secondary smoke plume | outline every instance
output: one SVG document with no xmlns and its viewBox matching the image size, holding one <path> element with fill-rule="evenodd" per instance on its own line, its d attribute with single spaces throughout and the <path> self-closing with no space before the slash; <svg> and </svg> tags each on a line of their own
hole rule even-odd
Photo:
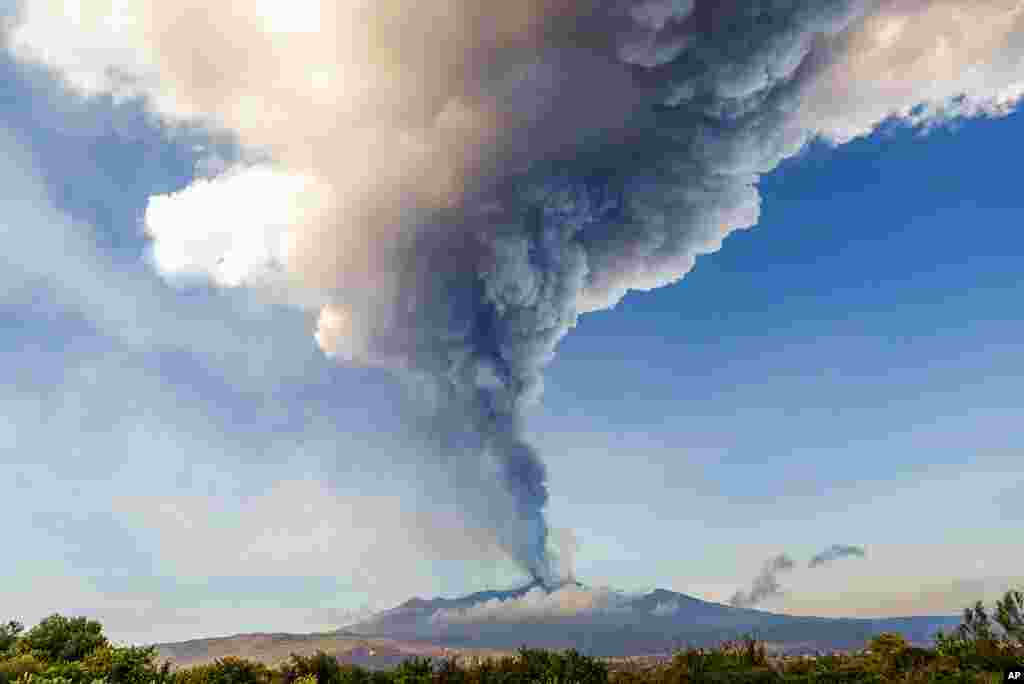
<svg viewBox="0 0 1024 684">
<path fill-rule="evenodd" d="M 809 562 L 808 567 L 815 568 L 829 563 L 836 560 L 849 557 L 859 557 L 863 558 L 866 554 L 862 547 L 849 545 L 835 544 L 813 556 Z"/>
<path fill-rule="evenodd" d="M 169 280 L 201 279 L 223 287 L 249 286 L 316 312 L 316 339 L 325 353 L 344 362 L 379 365 L 417 379 L 430 400 L 429 454 L 463 492 L 465 513 L 488 525 L 501 545 L 536 579 L 553 577 L 544 511 L 548 496 L 544 464 L 523 435 L 524 409 L 541 395 L 543 369 L 580 314 L 614 306 L 630 290 L 647 290 L 676 282 L 733 230 L 754 226 L 759 214 L 758 178 L 817 136 L 839 143 L 867 133 L 890 116 L 924 124 L 955 116 L 1007 113 L 1021 97 L 1024 13 L 1018 0 L 428 0 L 267 1 L 40 0 L 26 3 L 9 42 L 21 57 L 48 61 L 84 92 L 147 97 L 154 111 L 170 121 L 187 119 L 232 132 L 258 162 L 234 168 L 175 195 L 154 198 L 145 217 L 155 265 Z"/>
<path fill-rule="evenodd" d="M 737 591 L 730 599 L 730 605 L 747 608 L 757 605 L 765 600 L 784 593 L 784 587 L 780 584 L 778 576 L 783 573 L 787 573 L 795 569 L 796 564 L 788 554 L 781 554 L 770 559 L 764 563 L 760 572 L 755 578 L 750 589 L 746 591 Z M 866 555 L 863 547 L 839 544 L 834 544 L 814 555 L 810 560 L 807 567 L 811 569 L 817 568 L 839 559 L 849 557 L 862 557 Z"/>
<path fill-rule="evenodd" d="M 766 561 L 748 591 L 737 591 L 729 600 L 730 605 L 736 607 L 747 608 L 755 606 L 767 599 L 782 594 L 783 589 L 777 578 L 780 573 L 789 572 L 795 568 L 795 562 L 786 554 L 781 554 Z"/>
<path fill-rule="evenodd" d="M 563 583 L 572 585 L 576 582 L 575 567 L 575 559 L 580 547 L 579 539 L 572 530 L 565 528 L 552 528 L 550 532 L 556 552 L 556 561 L 559 573 L 558 580 Z"/>
</svg>

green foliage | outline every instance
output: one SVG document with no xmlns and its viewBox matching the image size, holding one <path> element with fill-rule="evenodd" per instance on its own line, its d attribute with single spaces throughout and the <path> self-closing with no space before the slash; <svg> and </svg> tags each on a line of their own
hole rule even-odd
<svg viewBox="0 0 1024 684">
<path fill-rule="evenodd" d="M 57 614 L 46 618 L 18 639 L 16 649 L 19 653 L 29 653 L 46 662 L 75 662 L 81 660 L 97 649 L 106 646 L 108 642 L 102 631 L 101 623 L 82 617 L 70 618 Z"/>
<path fill-rule="evenodd" d="M 935 637 L 935 645 L 934 650 L 938 656 L 956 659 L 964 658 L 970 647 L 970 643 L 962 638 L 958 633 L 950 634 L 939 632 Z"/>
<path fill-rule="evenodd" d="M 868 643 L 868 649 L 875 655 L 883 659 L 888 659 L 900 653 L 908 647 L 906 640 L 899 634 L 886 632 L 876 636 Z"/>
<path fill-rule="evenodd" d="M 13 654 L 15 647 L 24 628 L 23 624 L 17 621 L 11 620 L 4 624 L 0 624 L 0 659 L 7 657 Z"/>
<path fill-rule="evenodd" d="M 432 678 L 433 670 L 432 660 L 429 658 L 418 658 L 414 657 L 401 663 L 393 672 L 390 680 L 396 684 L 430 684 Z"/>
<path fill-rule="evenodd" d="M 963 622 L 958 628 L 958 633 L 961 638 L 967 641 L 980 642 L 989 642 L 994 641 L 991 620 L 982 602 L 978 601 L 973 608 L 965 608 Z"/>
<path fill-rule="evenodd" d="M 110 684 L 161 684 L 171 681 L 169 664 L 158 665 L 156 649 L 152 647 L 119 647 L 105 646 L 90 653 L 82 662 L 82 667 L 90 679 L 103 679 Z"/>
<path fill-rule="evenodd" d="M 74 662 L 60 661 L 62 662 L 49 663 L 41 676 L 48 679 L 57 679 L 75 684 L 87 684 L 95 679 L 89 673 L 80 662 Z"/>
<path fill-rule="evenodd" d="M 458 666 L 457 658 L 449 658 L 442 661 L 436 670 L 438 684 L 463 684 L 468 682 L 468 673 Z"/>
<path fill-rule="evenodd" d="M 40 675 L 46 668 L 46 664 L 30 654 L 23 654 L 3 659 L 0 663 L 0 684 L 13 684 L 21 679 L 26 675 Z"/>
<path fill-rule="evenodd" d="M 1021 639 L 1021 616 L 1024 599 L 1019 591 L 1010 591 L 997 603 L 995 621 L 1006 635 L 1001 638 L 997 635 L 989 615 L 981 602 L 965 610 L 963 622 L 952 635 L 939 634 L 936 639 L 935 653 L 949 672 L 964 672 L 968 673 L 995 672 L 1014 666 L 1019 666 L 1024 659 L 1024 643 Z"/>
<path fill-rule="evenodd" d="M 336 658 L 318 650 L 313 656 L 303 656 L 294 654 L 279 668 L 286 684 L 298 684 L 298 681 L 310 677 L 316 678 L 315 684 L 339 684 L 361 680 L 353 678 L 351 672 L 345 672 L 345 668 L 339 664 Z"/>
<path fill-rule="evenodd" d="M 778 682 L 778 675 L 769 666 L 769 660 L 764 643 L 751 636 L 746 636 L 737 641 L 725 641 L 716 649 L 700 649 L 690 648 L 677 653 L 666 670 L 666 676 L 672 681 L 712 682 L 717 681 L 744 682 Z"/>
<path fill-rule="evenodd" d="M 496 669 L 503 674 L 500 680 L 506 682 L 545 682 L 553 684 L 594 684 L 608 681 L 608 667 L 595 659 L 584 656 L 573 650 L 562 653 L 537 649 L 530 649 L 523 647 L 515 657 L 499 661 Z"/>
<path fill-rule="evenodd" d="M 73 680 L 57 675 L 53 675 L 25 674 L 18 682 L 18 684 L 75 684 Z M 93 684 L 104 684 L 100 679 Z"/>
<path fill-rule="evenodd" d="M 173 684 L 274 684 L 274 672 L 265 665 L 241 658 L 229 656 L 218 660 L 210 664 L 197 666 L 184 670 L 175 673 Z"/>
<path fill-rule="evenodd" d="M 160 665 L 154 648 L 112 646 L 107 642 L 98 623 L 81 618 L 50 617 L 25 634 L 19 623 L 10 622 L 0 628 L 0 684 L 551 684 L 889 684 L 897 681 L 906 684 L 987 684 L 998 680 L 1001 669 L 1024 661 L 1020 619 L 1024 609 L 1024 599 L 1019 592 L 1010 592 L 998 603 L 993 621 L 980 603 L 964 611 L 964 622 L 952 634 L 939 634 L 932 649 L 912 647 L 900 634 L 878 634 L 867 643 L 870 654 L 794 659 L 769 658 L 765 644 L 752 636 L 725 642 L 713 649 L 688 649 L 677 652 L 670 662 L 652 666 L 613 666 L 575 651 L 557 652 L 524 648 L 512 657 L 465 666 L 456 659 L 434 661 L 429 658 L 413 658 L 388 671 L 371 671 L 357 666 L 340 664 L 336 658 L 321 651 L 308 656 L 294 654 L 277 668 L 231 656 L 171 673 L 168 664 Z"/>
<path fill-rule="evenodd" d="M 1019 646 L 1024 647 L 1024 591 L 1007 591 L 1003 599 L 997 602 L 995 620 L 1007 634 L 1008 638 L 1016 642 Z"/>
</svg>

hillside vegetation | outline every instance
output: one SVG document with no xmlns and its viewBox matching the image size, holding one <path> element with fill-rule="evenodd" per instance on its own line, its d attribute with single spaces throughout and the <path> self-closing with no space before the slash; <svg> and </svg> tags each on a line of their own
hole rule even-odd
<svg viewBox="0 0 1024 684">
<path fill-rule="evenodd" d="M 387 671 L 372 671 L 353 665 L 342 665 L 333 657 L 321 652 L 306 656 L 295 654 L 277 667 L 235 657 L 223 657 L 212 663 L 173 670 L 168 663 L 159 662 L 155 647 L 120 646 L 110 643 L 98 622 L 84 618 L 53 615 L 27 631 L 15 620 L 0 626 L 0 684 L 389 684 L 438 683 L 467 684 L 540 682 L 546 684 L 683 684 L 694 683 L 751 684 L 792 683 L 818 684 L 920 682 L 976 684 L 1000 682 L 1005 669 L 1024 664 L 1024 592 L 1007 592 L 991 616 L 980 602 L 964 612 L 963 622 L 952 634 L 938 634 L 931 648 L 912 647 L 897 633 L 875 636 L 861 653 L 810 658 L 770 658 L 763 643 L 751 637 L 721 644 L 713 649 L 681 649 L 665 662 L 647 665 L 609 662 L 577 653 L 522 649 L 518 655 L 469 663 L 453 659 L 412 658 Z"/>
</svg>

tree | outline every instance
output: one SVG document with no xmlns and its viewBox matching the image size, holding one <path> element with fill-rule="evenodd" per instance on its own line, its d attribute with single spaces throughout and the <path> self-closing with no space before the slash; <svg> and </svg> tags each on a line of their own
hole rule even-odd
<svg viewBox="0 0 1024 684">
<path fill-rule="evenodd" d="M 25 627 L 19 622 L 12 620 L 4 624 L 0 625 L 0 658 L 8 656 L 12 654 L 20 636 Z"/>
<path fill-rule="evenodd" d="M 46 618 L 27 632 L 18 641 L 17 648 L 20 653 L 29 653 L 46 662 L 78 662 L 97 649 L 108 645 L 108 640 L 102 633 L 101 623 L 82 617 L 70 618 L 57 614 Z"/>
<path fill-rule="evenodd" d="M 432 659 L 428 657 L 413 657 L 402 662 L 398 666 L 392 673 L 392 679 L 395 684 L 428 684 L 431 680 L 433 669 Z"/>
<path fill-rule="evenodd" d="M 273 672 L 265 665 L 234 656 L 228 656 L 217 660 L 211 664 L 194 667 L 177 675 L 176 680 L 184 684 L 270 684 L 273 678 Z"/>
<path fill-rule="evenodd" d="M 868 646 L 872 653 L 885 659 L 894 657 L 908 648 L 908 645 L 903 636 L 897 633 L 886 632 L 876 635 L 870 642 Z"/>
<path fill-rule="evenodd" d="M 993 636 L 991 620 L 981 601 L 977 601 L 974 607 L 965 609 L 963 622 L 958 628 L 959 635 L 963 640 L 977 642 L 982 641 L 986 642 L 993 641 Z"/>
<path fill-rule="evenodd" d="M 336 658 L 318 649 L 312 656 L 304 656 L 292 653 L 288 661 L 280 667 L 286 684 L 292 684 L 298 680 L 308 676 L 313 676 L 318 684 L 338 684 L 342 679 L 342 668 Z"/>
<path fill-rule="evenodd" d="M 117 647 L 108 645 L 95 650 L 82 660 L 82 667 L 93 680 L 101 679 L 110 684 L 153 684 L 157 682 L 166 682 L 169 678 L 169 662 L 161 666 L 157 663 L 156 647 Z"/>
<path fill-rule="evenodd" d="M 456 657 L 450 657 L 442 660 L 437 669 L 437 680 L 438 684 L 462 684 L 468 680 L 467 675 L 465 671 L 459 667 Z"/>
<path fill-rule="evenodd" d="M 1007 591 L 1003 599 L 997 602 L 995 620 L 1005 631 L 1010 639 L 1015 640 L 1020 646 L 1024 647 L 1024 591 Z"/>
</svg>

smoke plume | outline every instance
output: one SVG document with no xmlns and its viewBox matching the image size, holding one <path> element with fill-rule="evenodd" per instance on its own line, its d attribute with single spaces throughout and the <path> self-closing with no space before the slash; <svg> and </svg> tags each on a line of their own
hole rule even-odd
<svg viewBox="0 0 1024 684">
<path fill-rule="evenodd" d="M 563 528 L 551 528 L 550 534 L 556 550 L 555 560 L 557 565 L 559 582 L 567 584 L 574 584 L 576 580 L 575 567 L 575 559 L 580 547 L 579 539 L 571 529 Z"/>
<path fill-rule="evenodd" d="M 762 567 L 761 572 L 757 575 L 748 591 L 738 591 L 730 598 L 729 602 L 733 607 L 747 608 L 755 606 L 767 599 L 782 594 L 784 590 L 778 580 L 778 575 L 792 570 L 796 567 L 794 562 L 787 554 L 781 554 L 766 561 Z"/>
<path fill-rule="evenodd" d="M 746 591 L 737 591 L 730 599 L 730 604 L 736 607 L 748 608 L 759 604 L 765 600 L 783 594 L 785 590 L 779 581 L 778 575 L 788 573 L 796 568 L 795 562 L 786 554 L 779 554 L 764 563 L 760 572 L 755 578 L 750 589 Z M 834 544 L 814 555 L 810 560 L 807 567 L 813 569 L 845 557 L 862 557 L 866 555 L 863 547 L 840 544 Z"/>
<path fill-rule="evenodd" d="M 829 563 L 835 560 L 850 557 L 858 557 L 863 558 L 866 554 L 862 547 L 849 545 L 835 544 L 820 552 L 811 558 L 808 565 L 809 568 L 815 568 Z"/>
<path fill-rule="evenodd" d="M 494 621 L 506 623 L 527 622 L 559 618 L 627 612 L 631 610 L 630 603 L 634 596 L 604 588 L 585 588 L 570 583 L 550 591 L 537 586 L 519 597 L 484 601 L 467 607 L 437 610 L 431 617 L 431 622 L 448 623 L 470 623 Z"/>
<path fill-rule="evenodd" d="M 48 62 L 84 93 L 144 98 L 167 123 L 188 120 L 233 133 L 253 160 L 174 195 L 153 198 L 145 217 L 155 267 L 171 281 L 197 280 L 223 287 L 252 287 L 312 311 L 319 347 L 341 362 L 382 366 L 417 381 L 430 406 L 425 454 L 456 482 L 466 514 L 489 525 L 501 546 L 535 578 L 549 581 L 546 467 L 523 435 L 524 410 L 542 394 L 542 371 L 580 314 L 614 306 L 629 290 L 649 290 L 678 281 L 732 231 L 756 225 L 759 213 L 758 179 L 817 136 L 838 143 L 863 135 L 891 116 L 926 125 L 953 117 L 1006 114 L 1021 98 L 1024 12 L 1018 0 L 430 0 L 266 1 L 40 0 L 25 4 L 9 43 L 20 57 Z M 771 594 L 784 563 L 771 567 L 741 604 Z"/>
</svg>

